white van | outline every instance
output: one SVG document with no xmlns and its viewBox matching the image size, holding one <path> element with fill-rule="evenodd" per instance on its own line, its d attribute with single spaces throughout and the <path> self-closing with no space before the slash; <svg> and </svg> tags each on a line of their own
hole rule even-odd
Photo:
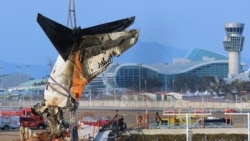
<svg viewBox="0 0 250 141">
<path fill-rule="evenodd" d="M 0 115 L 0 129 L 5 130 L 11 129 L 15 129 L 20 127 L 20 117 L 18 116 L 3 116 L 1 113 Z"/>
</svg>

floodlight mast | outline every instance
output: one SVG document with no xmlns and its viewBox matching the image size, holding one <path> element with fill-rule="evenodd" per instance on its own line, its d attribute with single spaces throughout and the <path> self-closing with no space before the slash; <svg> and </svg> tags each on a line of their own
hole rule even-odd
<svg viewBox="0 0 250 141">
<path fill-rule="evenodd" d="M 72 28 L 73 29 L 77 28 L 76 27 L 76 19 L 75 4 L 75 0 L 69 0 L 69 6 L 68 17 L 67 26 Z"/>
</svg>

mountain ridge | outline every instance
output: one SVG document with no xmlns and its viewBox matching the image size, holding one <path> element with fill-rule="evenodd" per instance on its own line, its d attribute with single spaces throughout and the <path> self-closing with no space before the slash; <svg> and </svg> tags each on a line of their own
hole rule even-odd
<svg viewBox="0 0 250 141">
<path fill-rule="evenodd" d="M 124 53 L 119 56 L 114 58 L 113 61 L 121 64 L 126 63 L 137 63 L 149 65 L 151 64 L 164 63 L 168 63 L 172 62 L 174 58 L 184 58 L 185 56 L 189 51 L 189 50 L 182 49 L 173 47 L 158 43 L 154 42 L 144 42 L 138 41 L 135 45 Z M 36 79 L 45 77 L 49 75 L 51 70 L 52 65 L 39 65 L 41 64 L 33 65 L 19 64 L 6 61 L 0 60 L 0 75 L 10 74 L 15 73 L 21 73 L 30 75 L 32 79 L 33 78 Z M 243 62 L 249 66 L 250 63 L 250 59 L 245 57 L 241 57 L 242 62 Z"/>
</svg>

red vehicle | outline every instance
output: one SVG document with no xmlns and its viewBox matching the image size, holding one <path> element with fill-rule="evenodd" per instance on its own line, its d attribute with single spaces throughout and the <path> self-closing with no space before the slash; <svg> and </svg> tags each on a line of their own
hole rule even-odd
<svg viewBox="0 0 250 141">
<path fill-rule="evenodd" d="M 82 121 L 81 122 L 86 125 L 97 126 L 98 126 L 102 127 L 106 125 L 110 122 L 111 118 L 109 117 L 83 117 Z"/>
<path fill-rule="evenodd" d="M 81 126 L 83 123 L 84 125 L 93 126 L 103 127 L 104 128 L 115 129 L 119 128 L 122 129 L 122 130 L 127 128 L 125 123 L 123 117 L 121 116 L 116 119 L 112 119 L 108 116 L 102 116 L 100 117 L 83 117 L 81 121 L 80 122 Z"/>
<path fill-rule="evenodd" d="M 43 118 L 43 117 L 32 114 L 31 109 L 32 108 L 17 108 L 15 109 L 4 109 L 0 110 L 0 114 L 6 116 L 19 116 L 20 118 L 20 124 L 24 126 L 25 127 L 31 128 L 44 129 L 46 128 L 46 123 Z"/>
<path fill-rule="evenodd" d="M 17 116 L 28 116 L 26 117 L 31 116 L 37 116 L 33 114 L 32 115 L 31 108 L 10 108 L 8 109 L 1 109 L 0 112 L 2 115 Z"/>
<path fill-rule="evenodd" d="M 28 117 L 21 116 L 20 118 L 20 122 L 22 126 L 30 128 L 39 129 L 44 129 L 46 128 L 46 124 L 43 118 L 41 117 L 37 118 L 39 117 L 32 117 L 34 116 Z"/>
</svg>

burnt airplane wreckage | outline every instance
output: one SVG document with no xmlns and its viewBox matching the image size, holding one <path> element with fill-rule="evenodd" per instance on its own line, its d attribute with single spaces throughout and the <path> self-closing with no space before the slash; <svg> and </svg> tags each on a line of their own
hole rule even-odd
<svg viewBox="0 0 250 141">
<path fill-rule="evenodd" d="M 78 101 L 86 85 L 99 74 L 104 71 L 111 62 L 113 57 L 118 56 L 134 45 L 138 39 L 139 33 L 138 29 L 124 30 L 134 23 L 135 17 L 131 17 L 82 29 L 78 27 L 71 29 L 48 18 L 39 13 L 37 17 L 37 21 L 50 40 L 57 50 L 59 54 L 49 77 L 44 93 L 44 100 L 40 103 L 37 104 L 32 107 L 32 112 L 37 115 L 45 116 L 48 120 L 49 132 L 49 140 L 53 140 L 59 138 L 63 139 L 63 133 L 65 132 L 64 111 L 68 111 L 71 113 L 73 122 L 75 119 L 75 115 L 79 105 Z M 71 136 L 71 140 L 77 140 L 77 126 L 72 122 Z"/>
</svg>

